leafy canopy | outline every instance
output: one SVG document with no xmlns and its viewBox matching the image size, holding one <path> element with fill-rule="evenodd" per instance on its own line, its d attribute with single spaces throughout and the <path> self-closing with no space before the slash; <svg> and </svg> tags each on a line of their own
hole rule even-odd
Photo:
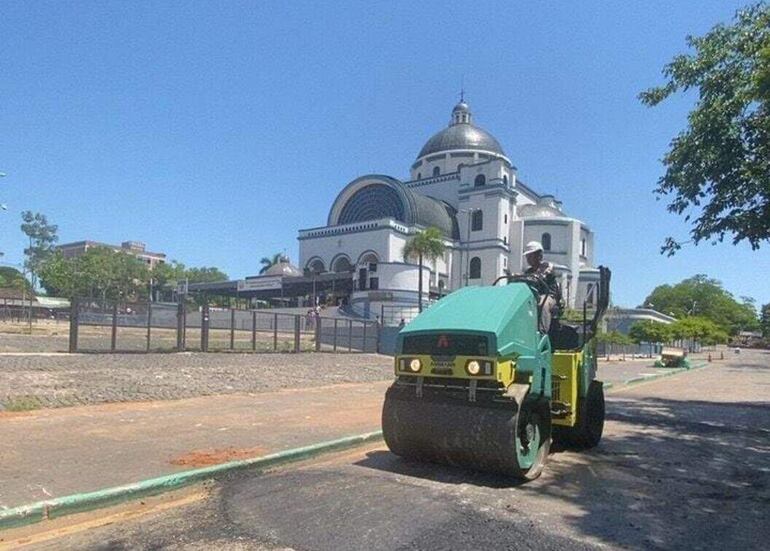
<svg viewBox="0 0 770 551">
<path fill-rule="evenodd" d="M 445 250 L 443 235 L 440 230 L 434 227 L 430 227 L 422 231 L 417 232 L 405 245 L 403 251 L 404 260 L 417 259 L 421 262 L 424 258 L 434 261 L 443 255 Z"/>
<path fill-rule="evenodd" d="M 711 279 L 703 274 L 699 274 L 674 285 L 667 284 L 656 287 L 644 301 L 644 305 L 651 307 L 660 312 L 679 318 L 694 316 L 700 316 L 712 321 L 724 332 L 733 335 L 742 330 L 753 330 L 757 328 L 758 322 L 755 309 L 749 298 L 740 303 L 727 291 L 723 288 L 721 282 L 715 279 Z"/>
<path fill-rule="evenodd" d="M 283 254 L 284 253 L 276 253 L 269 257 L 263 257 L 259 260 L 262 265 L 260 269 L 259 274 L 263 274 L 273 266 L 278 264 L 283 261 L 287 260 Z"/>
<path fill-rule="evenodd" d="M 770 238 L 770 6 L 761 3 L 739 11 L 731 25 L 718 25 L 702 37 L 687 36 L 687 44 L 694 52 L 676 56 L 662 71 L 668 82 L 640 93 L 640 101 L 649 106 L 655 106 L 676 93 L 697 90 L 698 99 L 688 118 L 688 127 L 671 140 L 669 150 L 662 160 L 666 170 L 654 192 L 659 196 L 670 196 L 669 211 L 680 215 L 686 212 L 685 221 L 694 218 L 689 236 L 696 245 L 702 240 L 721 241 L 729 235 L 734 243 L 747 241 L 754 250 Z M 671 255 L 681 248 L 682 243 L 669 236 L 660 251 Z"/>
<path fill-rule="evenodd" d="M 6 266 L 0 266 L 0 288 L 4 288 L 21 289 L 26 288 L 27 291 L 31 291 L 31 284 L 18 269 Z"/>
<path fill-rule="evenodd" d="M 769 303 L 762 306 L 761 312 L 761 316 L 760 325 L 763 337 L 767 338 L 770 337 L 770 303 Z"/>
<path fill-rule="evenodd" d="M 227 275 L 215 267 L 189 268 L 178 262 L 159 264 L 150 271 L 145 263 L 129 254 L 104 247 L 89 248 L 83 255 L 71 258 L 65 258 L 58 252 L 46 260 L 41 268 L 40 277 L 42 285 L 50 295 L 72 297 L 88 297 L 96 299 L 123 300 L 143 299 L 148 296 L 151 280 L 154 289 L 172 286 L 186 279 L 191 283 L 227 280 Z"/>
<path fill-rule="evenodd" d="M 50 223 L 45 215 L 28 211 L 23 211 L 22 218 L 21 230 L 29 239 L 29 247 L 24 249 L 24 253 L 27 257 L 25 262 L 25 266 L 30 272 L 33 286 L 35 286 L 37 281 L 37 275 L 42 265 L 54 252 L 54 246 L 58 239 L 58 226 Z"/>
</svg>

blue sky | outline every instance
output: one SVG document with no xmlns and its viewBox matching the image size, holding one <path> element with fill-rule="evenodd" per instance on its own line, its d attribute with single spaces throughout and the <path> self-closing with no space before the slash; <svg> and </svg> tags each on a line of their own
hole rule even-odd
<svg viewBox="0 0 770 551">
<path fill-rule="evenodd" d="M 284 249 L 296 261 L 298 229 L 323 225 L 334 196 L 349 180 L 369 172 L 404 177 L 424 141 L 447 123 L 462 80 L 477 123 L 495 134 L 519 170 L 519 177 L 541 192 L 557 193 L 569 213 L 586 221 L 597 233 L 597 260 L 613 268 L 615 303 L 638 305 L 655 285 L 703 272 L 720 279 L 731 292 L 769 302 L 770 246 L 753 253 L 747 245 L 687 247 L 671 260 L 657 253 L 665 236 L 686 237 L 688 227 L 651 194 L 662 169 L 659 160 L 672 137 L 684 126 L 692 97 L 678 98 L 652 110 L 641 106 L 636 97 L 644 88 L 661 82 L 661 67 L 685 47 L 685 34 L 702 34 L 717 22 L 729 20 L 742 2 L 707 0 L 699 2 L 529 2 L 32 2 L 7 0 L 0 5 L 0 151 L 0 198 L 10 209 L 0 215 L 0 249 L 9 263 L 22 261 L 23 237 L 18 227 L 21 210 L 41 211 L 59 225 L 62 242 L 89 239 L 111 242 L 138 240 L 188 265 L 216 265 L 235 278 L 257 273 L 259 257 Z"/>
</svg>

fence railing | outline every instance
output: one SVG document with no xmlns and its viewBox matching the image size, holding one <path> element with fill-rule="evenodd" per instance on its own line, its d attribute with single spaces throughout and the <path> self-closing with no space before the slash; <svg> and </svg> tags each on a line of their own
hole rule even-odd
<svg viewBox="0 0 770 551">
<path fill-rule="evenodd" d="M 201 351 L 284 352 L 378 352 L 382 326 L 374 321 L 272 312 L 268 310 L 248 310 L 205 306 L 192 308 L 187 304 L 157 303 L 122 303 L 98 304 L 87 301 L 72 301 L 69 348 L 70 352 L 99 352 Z"/>
</svg>

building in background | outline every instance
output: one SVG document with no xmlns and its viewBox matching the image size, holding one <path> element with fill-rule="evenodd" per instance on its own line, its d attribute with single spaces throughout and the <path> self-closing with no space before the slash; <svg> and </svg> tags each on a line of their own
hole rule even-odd
<svg viewBox="0 0 770 551">
<path fill-rule="evenodd" d="M 600 276 L 594 265 L 594 234 L 585 223 L 565 213 L 560 202 L 553 196 L 539 193 L 518 178 L 516 169 L 496 138 L 475 124 L 468 104 L 462 101 L 453 108 L 449 124 L 426 142 L 411 165 L 409 179 L 403 181 L 388 175 L 371 174 L 358 177 L 344 187 L 332 205 L 325 225 L 299 231 L 299 267 L 309 274 L 350 274 L 353 280 L 350 304 L 357 313 L 377 312 L 383 304 L 417 305 L 418 268 L 414 262 L 403 259 L 403 246 L 417 231 L 433 226 L 442 232 L 447 254 L 428 266 L 423 275 L 424 300 L 442 295 L 466 285 L 489 285 L 506 272 L 520 272 L 523 268 L 522 250 L 526 243 L 534 240 L 542 242 L 546 260 L 554 264 L 568 307 L 574 308 L 596 299 L 593 290 Z"/>
<path fill-rule="evenodd" d="M 157 265 L 165 262 L 166 256 L 164 253 L 151 252 L 147 251 L 144 243 L 136 241 L 125 241 L 119 246 L 93 241 L 85 240 L 59 245 L 55 248 L 66 258 L 73 258 L 83 255 L 89 248 L 107 248 L 117 252 L 121 252 L 133 255 L 143 262 L 147 264 L 150 269 Z"/>
</svg>

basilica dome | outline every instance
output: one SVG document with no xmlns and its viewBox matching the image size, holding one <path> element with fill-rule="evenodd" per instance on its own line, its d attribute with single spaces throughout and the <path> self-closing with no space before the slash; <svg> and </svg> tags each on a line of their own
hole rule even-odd
<svg viewBox="0 0 770 551">
<path fill-rule="evenodd" d="M 468 103 L 460 102 L 453 108 L 452 119 L 448 127 L 440 131 L 429 139 L 418 154 L 418 158 L 435 153 L 452 150 L 475 150 L 489 152 L 504 156 L 505 154 L 497 139 L 488 132 L 472 123 L 472 116 Z"/>
</svg>

